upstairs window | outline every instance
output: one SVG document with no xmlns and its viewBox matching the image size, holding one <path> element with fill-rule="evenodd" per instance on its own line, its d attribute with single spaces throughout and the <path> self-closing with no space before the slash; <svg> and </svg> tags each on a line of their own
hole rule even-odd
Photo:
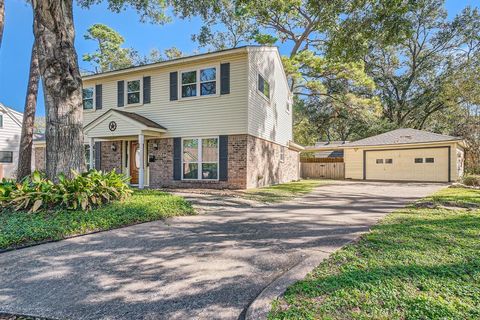
<svg viewBox="0 0 480 320">
<path fill-rule="evenodd" d="M 376 159 L 376 164 L 383 164 L 383 159 Z"/>
<path fill-rule="evenodd" d="M 86 87 L 88 88 L 84 88 L 82 92 L 83 98 L 83 109 L 86 110 L 92 110 L 94 107 L 94 87 Z"/>
<path fill-rule="evenodd" d="M 268 82 L 259 74 L 258 77 L 258 90 L 268 99 L 270 99 L 270 86 Z"/>
<path fill-rule="evenodd" d="M 141 99 L 141 94 L 140 96 L 141 88 L 141 81 L 139 80 L 134 80 L 130 81 L 127 81 L 127 104 L 139 104 Z"/>
<path fill-rule="evenodd" d="M 186 98 L 200 96 L 217 95 L 217 68 L 213 67 L 207 68 L 189 71 L 181 72 L 181 97 Z"/>
<path fill-rule="evenodd" d="M 182 82 L 182 98 L 191 97 L 193 97 L 197 95 L 197 71 L 190 71 L 188 72 L 182 72 L 181 80 Z"/>
<path fill-rule="evenodd" d="M 200 94 L 203 96 L 208 95 L 212 95 L 216 94 L 216 68 L 212 67 L 213 68 L 209 68 L 200 70 Z"/>
<path fill-rule="evenodd" d="M 393 164 L 393 159 L 385 159 L 385 164 Z"/>
<path fill-rule="evenodd" d="M 417 163 L 423 163 L 423 158 L 415 158 L 414 162 Z"/>
<path fill-rule="evenodd" d="M 434 158 L 426 158 L 425 161 L 427 163 L 434 163 Z"/>
<path fill-rule="evenodd" d="M 0 128 L 3 128 L 3 114 L 0 114 Z"/>
</svg>

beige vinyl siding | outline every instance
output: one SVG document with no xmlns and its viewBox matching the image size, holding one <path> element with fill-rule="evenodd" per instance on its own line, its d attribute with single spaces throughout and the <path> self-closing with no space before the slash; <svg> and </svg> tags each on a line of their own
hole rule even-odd
<svg viewBox="0 0 480 320">
<path fill-rule="evenodd" d="M 136 135 L 139 132 L 137 123 L 115 114 L 111 114 L 101 121 L 88 132 L 89 136 L 106 138 L 124 136 Z M 114 120 L 117 125 L 116 130 L 112 132 L 109 129 L 109 123 Z"/>
<path fill-rule="evenodd" d="M 14 116 L 21 124 L 23 114 L 17 112 L 10 109 L 8 114 L 1 109 L 0 108 L 0 113 L 3 117 L 3 127 L 0 127 L 0 151 L 13 151 L 13 163 L 11 164 L 0 163 L 0 176 L 5 177 L 10 177 L 14 174 L 16 170 L 16 166 L 18 159 L 18 154 L 21 131 L 21 126 L 10 117 Z"/>
<path fill-rule="evenodd" d="M 345 179 L 363 179 L 363 149 L 356 148 L 358 149 L 344 149 L 345 174 Z"/>
<path fill-rule="evenodd" d="M 287 113 L 287 104 L 289 97 L 289 90 L 288 85 L 278 53 L 276 48 L 249 48 L 249 55 L 250 66 L 248 72 L 249 83 L 248 104 L 248 112 L 249 116 L 248 129 L 248 134 L 286 146 L 289 141 L 293 140 L 292 125 L 292 109 Z M 270 83 L 270 102 L 258 90 L 257 86 L 259 73 Z"/>
<path fill-rule="evenodd" d="M 102 110 L 84 112 L 84 125 L 89 123 L 111 108 L 139 114 L 148 118 L 167 128 L 167 132 L 162 137 L 209 136 L 239 134 L 247 134 L 247 100 L 248 80 L 247 76 L 248 60 L 246 51 L 232 55 L 226 55 L 221 57 L 207 58 L 193 62 L 162 66 L 154 69 L 135 71 L 122 75 L 114 75 L 84 81 L 85 87 L 103 84 L 103 106 Z M 230 63 L 230 94 L 182 99 L 175 101 L 170 101 L 170 72 L 179 71 L 179 78 L 181 78 L 180 71 L 213 66 L 217 66 L 217 81 L 220 81 L 220 63 Z M 139 79 L 145 76 L 151 76 L 151 103 L 146 105 L 117 107 L 117 81 Z"/>
</svg>

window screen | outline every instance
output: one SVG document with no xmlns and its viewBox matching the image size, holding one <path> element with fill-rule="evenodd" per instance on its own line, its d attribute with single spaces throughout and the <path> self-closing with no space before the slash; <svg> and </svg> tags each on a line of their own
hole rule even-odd
<svg viewBox="0 0 480 320">
<path fill-rule="evenodd" d="M 0 163 L 13 163 L 13 152 L 11 151 L 0 151 Z"/>
</svg>

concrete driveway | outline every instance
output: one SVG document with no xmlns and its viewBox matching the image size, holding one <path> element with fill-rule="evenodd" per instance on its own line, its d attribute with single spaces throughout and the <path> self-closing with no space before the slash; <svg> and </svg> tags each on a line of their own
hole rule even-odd
<svg viewBox="0 0 480 320">
<path fill-rule="evenodd" d="M 321 254 L 325 256 L 358 236 L 386 214 L 445 186 L 440 184 L 361 182 L 342 181 L 319 187 L 307 196 L 287 203 L 256 208 L 244 208 L 211 213 L 204 215 L 171 219 L 165 222 L 157 221 L 0 254 L 0 312 L 17 313 L 63 319 L 241 319 L 249 305 L 267 285 L 312 254 Z"/>
</svg>

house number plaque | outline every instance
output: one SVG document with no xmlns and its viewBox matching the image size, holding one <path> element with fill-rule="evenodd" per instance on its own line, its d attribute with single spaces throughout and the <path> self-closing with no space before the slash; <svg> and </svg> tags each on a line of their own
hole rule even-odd
<svg viewBox="0 0 480 320">
<path fill-rule="evenodd" d="M 111 121 L 109 124 L 109 130 L 111 131 L 115 131 L 117 127 L 117 125 L 115 121 Z"/>
</svg>

